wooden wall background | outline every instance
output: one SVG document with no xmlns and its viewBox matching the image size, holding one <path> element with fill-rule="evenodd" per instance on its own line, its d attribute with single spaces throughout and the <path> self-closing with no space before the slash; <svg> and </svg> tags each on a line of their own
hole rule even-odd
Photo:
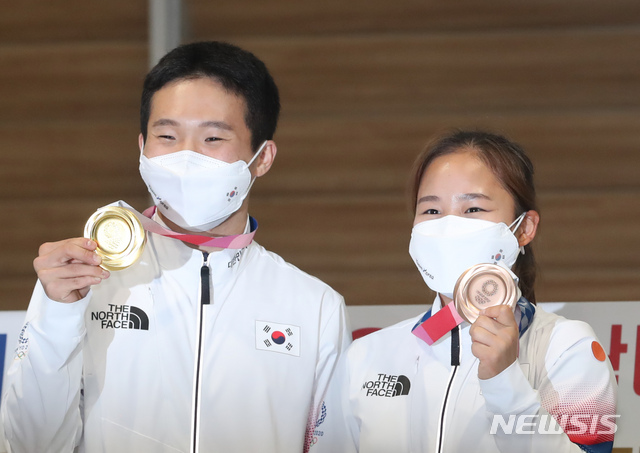
<svg viewBox="0 0 640 453">
<path fill-rule="evenodd" d="M 404 191 L 412 160 L 430 137 L 454 127 L 484 127 L 506 134 L 525 146 L 535 163 L 543 224 L 536 242 L 540 269 L 538 296 L 540 301 L 640 300 L 640 2 L 634 0 L 507 1 L 327 0 L 320 2 L 284 0 L 186 0 L 189 40 L 224 39 L 251 50 L 267 63 L 281 89 L 283 112 L 276 140 L 280 148 L 274 169 L 254 186 L 251 212 L 260 220 L 259 242 L 338 289 L 350 304 L 418 304 L 432 301 L 407 252 L 412 220 Z M 120 198 L 141 209 L 147 205 L 146 191 L 137 173 L 138 104 L 142 79 L 147 70 L 147 2 L 61 0 L 53 4 L 27 1 L 11 4 L 0 16 L 0 282 L 0 308 L 25 309 L 36 278 L 31 265 L 40 243 L 80 235 L 87 217 L 98 207 Z"/>
</svg>

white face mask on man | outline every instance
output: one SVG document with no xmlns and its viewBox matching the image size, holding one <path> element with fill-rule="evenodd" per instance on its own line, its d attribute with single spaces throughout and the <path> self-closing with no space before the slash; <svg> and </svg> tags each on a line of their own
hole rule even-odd
<svg viewBox="0 0 640 453">
<path fill-rule="evenodd" d="M 149 159 L 141 152 L 139 171 L 159 211 L 171 221 L 186 230 L 203 232 L 219 226 L 240 208 L 254 182 L 249 167 L 265 148 L 266 140 L 248 163 L 241 160 L 229 163 L 188 150 L 180 151 L 155 157 Z"/>
<path fill-rule="evenodd" d="M 504 223 L 497 223 L 485 220 L 467 218 L 451 215 L 418 223 L 413 227 L 409 252 L 429 288 L 447 297 L 452 298 L 456 281 L 468 268 L 481 263 L 493 263 L 510 270 L 517 258 L 521 248 L 512 230 L 516 231 L 527 213 L 523 213 L 509 227 Z"/>
</svg>

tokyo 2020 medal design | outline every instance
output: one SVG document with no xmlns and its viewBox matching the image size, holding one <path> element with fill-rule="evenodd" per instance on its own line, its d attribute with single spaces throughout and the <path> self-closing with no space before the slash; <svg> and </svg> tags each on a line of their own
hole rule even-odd
<svg viewBox="0 0 640 453">
<path fill-rule="evenodd" d="M 519 297 L 518 287 L 511 273 L 504 268 L 493 264 L 478 264 L 470 268 L 459 277 L 454 289 L 454 302 L 456 310 L 462 318 L 471 323 L 475 322 L 481 310 L 498 305 L 508 305 L 514 310 Z"/>
<path fill-rule="evenodd" d="M 115 271 L 123 269 L 135 263 L 143 251 L 146 240 L 146 234 L 140 221 L 131 211 L 121 207 L 113 206 L 109 206 L 98 209 L 88 220 L 84 230 L 84 237 L 94 240 L 98 245 L 96 252 L 102 259 L 101 267 L 110 271 Z"/>
</svg>

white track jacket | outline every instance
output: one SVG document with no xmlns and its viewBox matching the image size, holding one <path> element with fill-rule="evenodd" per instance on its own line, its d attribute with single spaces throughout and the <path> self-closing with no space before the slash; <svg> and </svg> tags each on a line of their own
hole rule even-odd
<svg viewBox="0 0 640 453">
<path fill-rule="evenodd" d="M 310 452 L 413 453 L 458 453 L 475 452 L 528 453 L 611 452 L 616 421 L 616 382 L 612 368 L 590 327 L 582 322 L 569 320 L 536 308 L 531 322 L 520 338 L 518 360 L 499 375 L 487 380 L 478 380 L 478 360 L 471 352 L 470 324 L 464 322 L 460 327 L 460 366 L 451 366 L 452 332 L 430 346 L 412 334 L 412 329 L 421 318 L 411 319 L 356 340 L 344 356 L 336 377 L 326 403 L 326 416 L 315 432 L 316 443 Z M 434 313 L 441 307 L 438 297 L 433 306 Z"/>
<path fill-rule="evenodd" d="M 68 305 L 48 300 L 39 282 L 35 290 L 13 364 L 8 373 L 2 405 L 3 424 L 11 453 L 111 452 L 120 453 L 230 452 L 301 453 L 312 439 L 304 435 L 308 424 L 315 426 L 315 412 L 321 402 L 337 360 L 351 338 L 342 297 L 319 279 L 311 277 L 254 242 L 243 250 L 225 250 L 206 255 L 175 240 L 148 233 L 148 242 L 140 260 L 128 269 L 111 273 L 111 277 L 93 288 L 85 299 Z M 202 265 L 210 268 L 210 304 L 200 303 Z"/>
</svg>

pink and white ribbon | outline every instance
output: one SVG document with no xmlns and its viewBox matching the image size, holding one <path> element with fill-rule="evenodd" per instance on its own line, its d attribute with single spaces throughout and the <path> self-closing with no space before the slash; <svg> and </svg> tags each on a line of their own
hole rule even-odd
<svg viewBox="0 0 640 453">
<path fill-rule="evenodd" d="M 153 220 L 151 218 L 156 211 L 156 206 L 151 206 L 145 210 L 142 214 L 134 209 L 128 207 L 131 211 L 139 220 L 142 223 L 144 230 L 167 237 L 168 237 L 199 246 L 220 248 L 225 249 L 241 249 L 247 246 L 252 242 L 258 226 L 257 221 L 250 216 L 250 233 L 235 235 L 216 237 L 212 237 L 194 234 L 187 234 L 175 232 L 159 224 Z"/>
</svg>

